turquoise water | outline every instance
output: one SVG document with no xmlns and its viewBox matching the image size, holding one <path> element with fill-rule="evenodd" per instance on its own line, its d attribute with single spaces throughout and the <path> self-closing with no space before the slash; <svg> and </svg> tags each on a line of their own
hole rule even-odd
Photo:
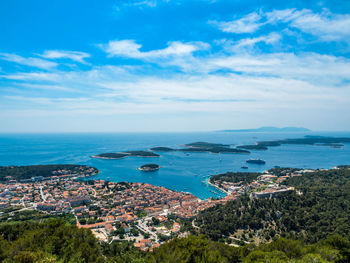
<svg viewBox="0 0 350 263">
<path fill-rule="evenodd" d="M 206 133 L 155 133 L 77 134 L 0 134 L 0 166 L 15 165 L 48 164 L 84 164 L 96 167 L 102 171 L 96 178 L 114 181 L 145 182 L 166 187 L 177 191 L 187 191 L 203 199 L 210 197 L 219 197 L 223 195 L 216 190 L 203 183 L 206 177 L 210 175 L 230 171 L 242 171 L 241 166 L 246 165 L 250 168 L 244 171 L 263 171 L 276 166 L 306 168 L 329 168 L 341 164 L 350 164 L 350 144 L 346 144 L 345 147 L 339 149 L 323 146 L 291 145 L 283 145 L 279 147 L 271 147 L 266 151 L 254 151 L 250 154 L 227 154 L 193 153 L 186 154 L 181 152 L 160 153 L 161 158 L 148 158 L 132 157 L 116 160 L 105 160 L 89 158 L 93 155 L 106 152 L 116 152 L 126 150 L 145 150 L 157 146 L 178 147 L 182 144 L 200 141 L 240 145 L 241 144 L 251 144 L 258 140 L 269 140 L 291 138 L 299 138 L 306 135 L 341 136 L 350 137 L 350 133 L 296 133 L 292 134 L 282 133 L 238 133 L 210 132 Z M 159 171 L 150 173 L 141 172 L 136 169 L 145 163 L 157 163 L 162 167 Z M 260 158 L 266 160 L 266 165 L 245 164 L 245 161 L 250 158 Z"/>
</svg>

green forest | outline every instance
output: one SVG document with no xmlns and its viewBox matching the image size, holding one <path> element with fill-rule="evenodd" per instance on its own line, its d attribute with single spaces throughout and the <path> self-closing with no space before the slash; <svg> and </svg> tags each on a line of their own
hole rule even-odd
<svg viewBox="0 0 350 263">
<path fill-rule="evenodd" d="M 26 263 L 71 262 L 91 263 L 95 262 L 120 263 L 152 263 L 173 262 L 196 263 L 205 262 L 209 263 L 250 262 L 350 262 L 350 241 L 340 236 L 333 236 L 313 244 L 306 244 L 301 241 L 280 238 L 269 243 L 258 246 L 252 245 L 247 245 L 240 247 L 235 247 L 209 240 L 204 236 L 189 236 L 185 238 L 176 239 L 164 244 L 152 252 L 143 252 L 133 247 L 131 243 L 125 242 L 99 243 L 89 229 L 79 229 L 74 225 L 69 224 L 61 219 L 52 219 L 44 223 L 33 222 L 2 224 L 0 228 L 0 260 L 5 263 L 10 262 Z"/>
<path fill-rule="evenodd" d="M 261 173 L 257 173 L 241 172 L 227 172 L 227 173 L 215 175 L 210 178 L 210 182 L 212 183 L 215 181 L 223 182 L 224 181 L 226 182 L 237 183 L 241 182 L 245 184 L 248 184 L 252 182 L 257 179 L 258 176 L 262 174 Z"/>
<path fill-rule="evenodd" d="M 332 169 L 334 170 L 319 171 L 311 173 L 307 173 L 302 176 L 293 177 L 286 181 L 286 185 L 294 187 L 299 191 L 282 194 L 274 198 L 253 199 L 248 196 L 242 196 L 237 200 L 202 211 L 194 220 L 195 224 L 200 228 L 200 233 L 205 235 L 213 240 L 220 240 L 224 239 L 229 241 L 230 237 L 241 238 L 245 241 L 253 240 L 268 241 L 278 236 L 302 240 L 308 242 L 316 242 L 333 234 L 338 234 L 346 236 L 350 235 L 350 169 Z"/>
</svg>

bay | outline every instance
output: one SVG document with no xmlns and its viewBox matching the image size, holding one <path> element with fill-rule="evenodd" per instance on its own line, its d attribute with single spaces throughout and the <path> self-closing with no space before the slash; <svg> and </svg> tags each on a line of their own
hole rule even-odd
<svg viewBox="0 0 350 263">
<path fill-rule="evenodd" d="M 153 147 L 162 146 L 177 148 L 184 144 L 199 141 L 237 145 L 252 144 L 260 140 L 270 140 L 292 138 L 301 138 L 305 135 L 314 135 L 344 137 L 350 137 L 350 132 L 318 132 L 296 133 L 262 133 L 198 132 L 196 133 L 87 133 L 55 134 L 0 134 L 0 166 L 17 165 L 50 164 L 81 164 L 93 166 L 99 169 L 101 173 L 92 179 L 101 179 L 114 181 L 143 182 L 166 187 L 174 190 L 190 192 L 202 199 L 210 197 L 222 197 L 222 193 L 203 182 L 211 175 L 231 171 L 238 171 L 261 172 L 276 166 L 318 169 L 316 168 L 329 168 L 342 164 L 350 164 L 350 144 L 345 144 L 344 148 L 334 148 L 326 146 L 298 145 L 284 145 L 277 147 L 271 147 L 266 151 L 251 151 L 251 154 L 228 154 L 194 153 L 172 152 L 160 153 L 161 157 L 157 158 L 148 158 L 132 157 L 116 160 L 110 160 L 94 159 L 89 157 L 100 153 L 133 150 L 146 150 Z M 161 169 L 155 172 L 143 172 L 136 169 L 146 163 L 155 163 L 160 165 Z M 266 161 L 266 165 L 257 165 L 251 164 L 247 165 L 245 161 L 250 158 L 260 158 Z M 241 166 L 248 166 L 249 170 L 242 170 Z"/>
</svg>

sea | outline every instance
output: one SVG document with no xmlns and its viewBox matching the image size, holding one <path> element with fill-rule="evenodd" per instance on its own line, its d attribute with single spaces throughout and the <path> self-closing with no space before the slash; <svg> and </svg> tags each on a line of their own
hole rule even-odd
<svg viewBox="0 0 350 263">
<path fill-rule="evenodd" d="M 0 134 L 0 166 L 48 164 L 79 164 L 93 166 L 102 171 L 97 175 L 88 179 L 101 179 L 116 182 L 124 181 L 131 182 L 142 182 L 165 187 L 174 190 L 188 192 L 202 199 L 206 199 L 210 197 L 218 198 L 223 197 L 223 193 L 207 184 L 207 179 L 213 175 L 230 171 L 237 172 L 262 172 L 276 166 L 315 169 L 330 168 L 343 164 L 350 164 L 350 144 L 346 144 L 341 148 L 334 148 L 327 146 L 297 145 L 284 145 L 277 147 L 271 147 L 266 151 L 251 150 L 251 154 L 224 154 L 202 153 L 167 152 L 159 153 L 162 157 L 154 158 L 128 157 L 123 159 L 113 160 L 94 159 L 90 156 L 102 153 L 132 150 L 147 150 L 153 147 L 161 146 L 178 148 L 185 144 L 200 141 L 228 144 L 232 145 L 253 144 L 257 141 L 293 138 L 301 138 L 307 135 L 332 136 L 339 137 L 350 137 L 350 132 L 300 132 L 296 133 L 232 132 L 198 132 L 194 133 L 87 133 L 53 134 Z M 153 172 L 143 172 L 136 169 L 141 166 L 149 163 L 155 163 L 161 166 L 160 170 Z M 245 161 L 251 158 L 259 158 L 266 161 L 266 165 L 248 164 Z M 243 170 L 241 166 L 248 166 L 248 170 Z"/>
</svg>

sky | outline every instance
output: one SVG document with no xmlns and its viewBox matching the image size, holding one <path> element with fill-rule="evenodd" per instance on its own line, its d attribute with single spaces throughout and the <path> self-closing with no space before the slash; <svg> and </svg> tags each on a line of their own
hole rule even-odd
<svg viewBox="0 0 350 263">
<path fill-rule="evenodd" d="M 53 132 L 138 132 L 209 131 L 213 130 L 253 128 L 263 126 L 291 126 L 304 127 L 319 131 L 350 131 L 350 1 L 342 0 L 323 1 L 227 0 L 109 0 L 100 1 L 85 0 L 0 0 L 0 133 Z"/>
</svg>

